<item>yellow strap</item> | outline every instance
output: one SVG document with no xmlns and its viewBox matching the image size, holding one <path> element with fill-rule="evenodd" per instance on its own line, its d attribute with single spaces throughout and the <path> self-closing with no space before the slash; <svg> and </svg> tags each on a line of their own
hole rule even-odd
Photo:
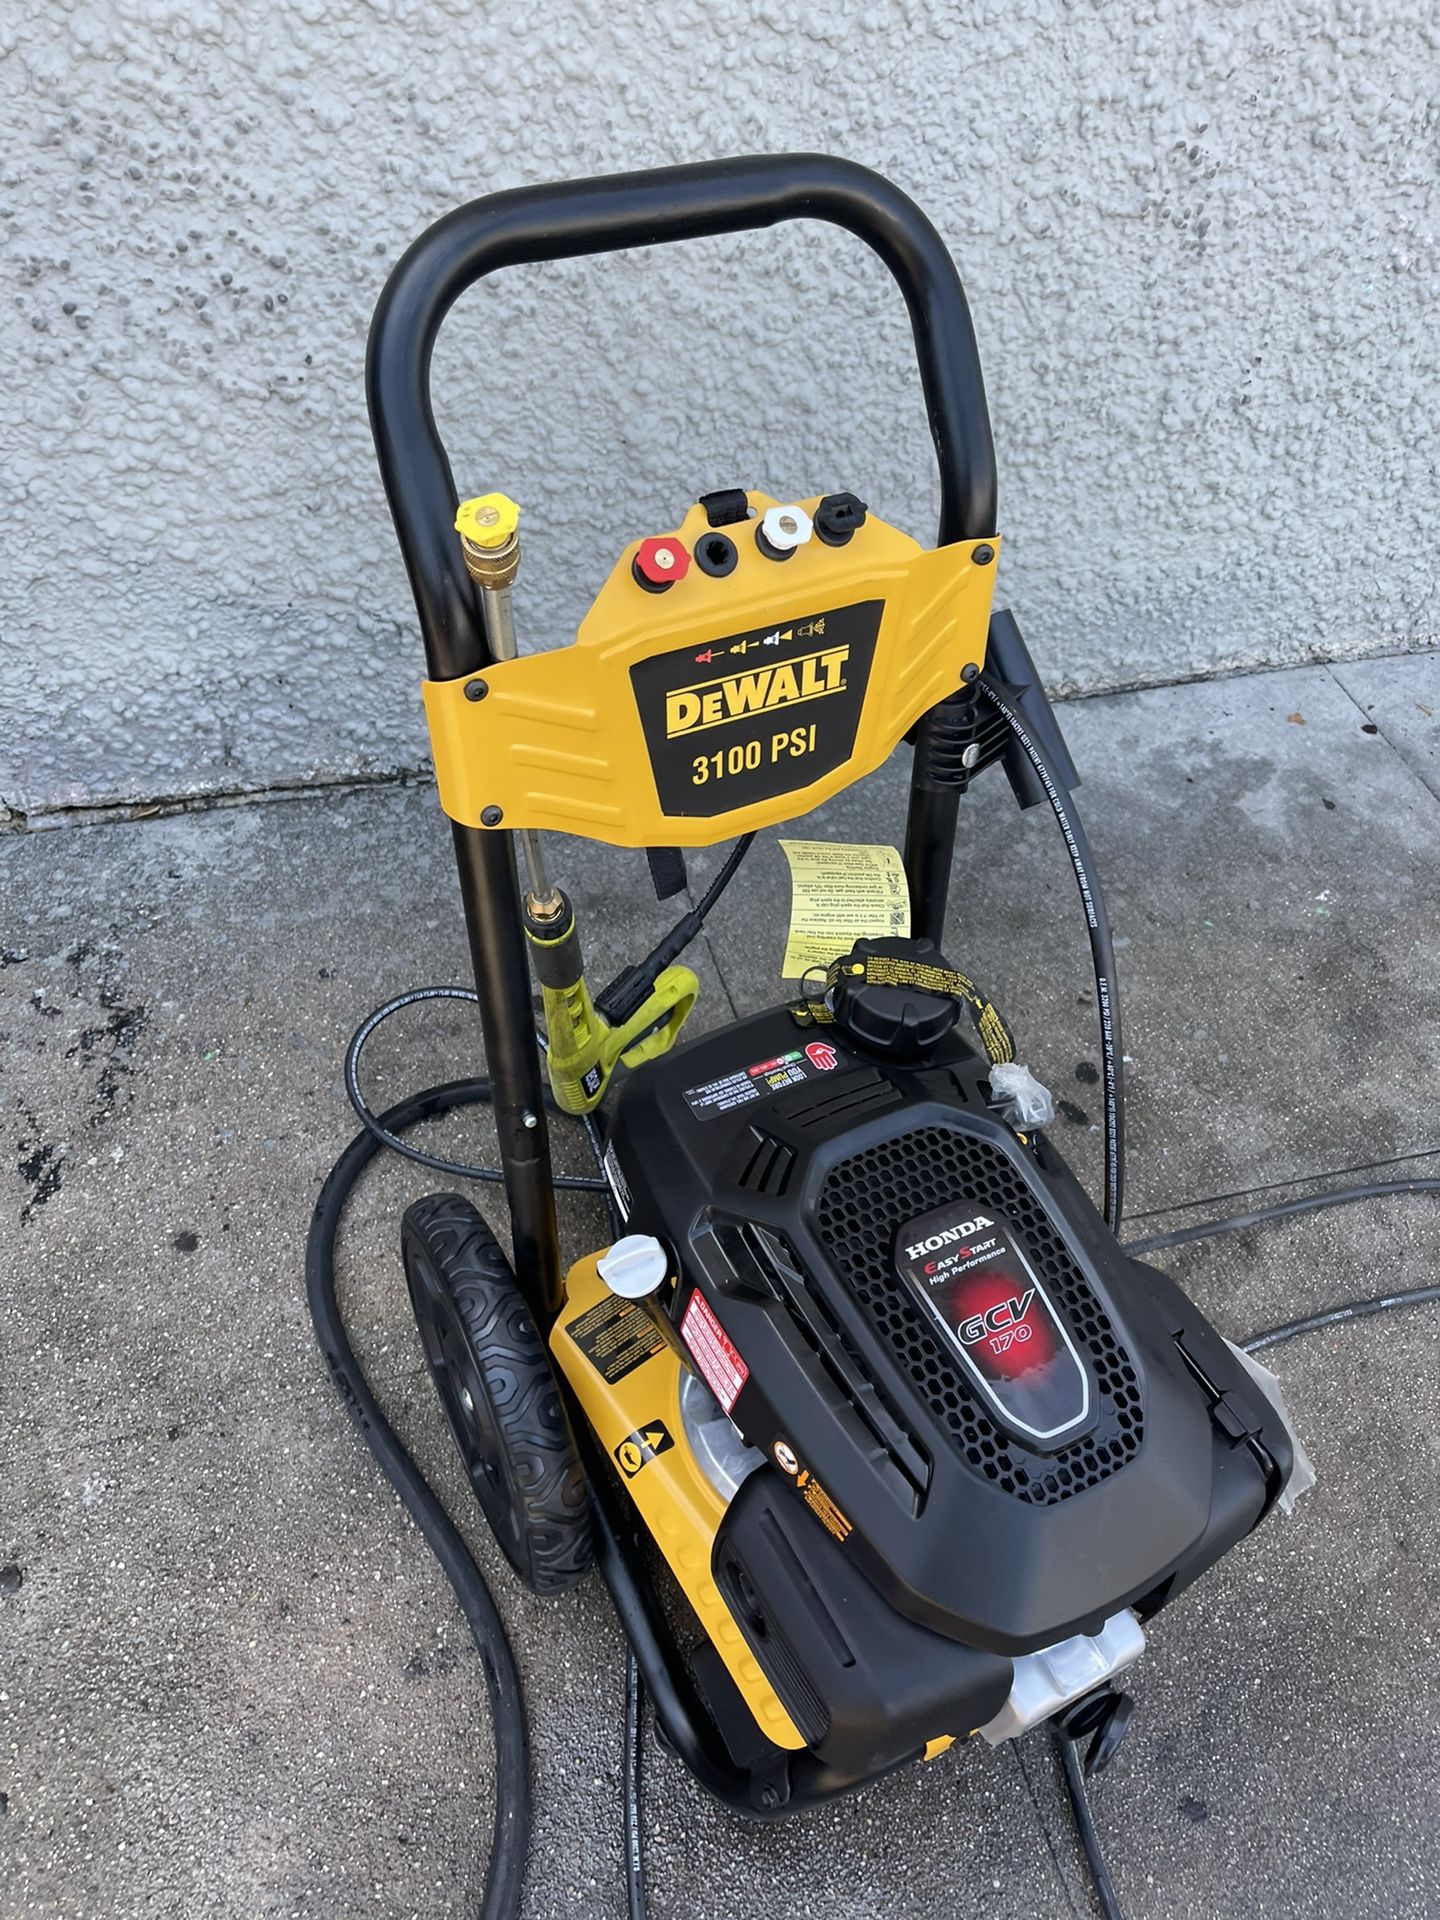
<svg viewBox="0 0 1440 1920">
<path fill-rule="evenodd" d="M 808 995 L 791 1008 L 792 1015 L 800 1025 L 832 1023 L 834 1018 L 828 999 L 842 979 L 863 979 L 865 984 L 913 987 L 917 990 L 960 999 L 970 1007 L 977 1031 L 991 1065 L 1014 1061 L 1014 1045 L 1004 1021 L 995 1006 L 971 978 L 958 970 L 895 956 L 872 954 L 853 960 L 848 957 L 833 962 L 825 971 L 826 997 Z"/>
</svg>

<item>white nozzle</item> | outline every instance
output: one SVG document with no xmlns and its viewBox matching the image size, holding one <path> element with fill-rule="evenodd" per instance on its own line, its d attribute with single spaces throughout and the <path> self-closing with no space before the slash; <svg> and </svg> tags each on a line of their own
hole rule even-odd
<svg viewBox="0 0 1440 1920">
<path fill-rule="evenodd" d="M 811 538 L 813 529 L 810 516 L 797 505 L 775 506 L 765 511 L 760 524 L 765 540 L 779 552 L 789 552 L 807 543 Z"/>
</svg>

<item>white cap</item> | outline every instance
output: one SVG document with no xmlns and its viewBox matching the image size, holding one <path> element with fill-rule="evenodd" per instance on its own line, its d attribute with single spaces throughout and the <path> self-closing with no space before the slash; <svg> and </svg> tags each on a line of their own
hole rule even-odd
<svg viewBox="0 0 1440 1920">
<path fill-rule="evenodd" d="M 625 1299 L 642 1299 L 654 1294 L 667 1278 L 669 1261 L 661 1242 L 652 1235 L 637 1234 L 625 1236 L 615 1242 L 597 1261 L 597 1270 L 613 1293 Z"/>
<path fill-rule="evenodd" d="M 792 551 L 808 542 L 812 535 L 812 522 L 809 515 L 800 507 L 793 505 L 771 507 L 763 514 L 760 524 L 766 541 L 777 550 L 784 552 Z"/>
</svg>

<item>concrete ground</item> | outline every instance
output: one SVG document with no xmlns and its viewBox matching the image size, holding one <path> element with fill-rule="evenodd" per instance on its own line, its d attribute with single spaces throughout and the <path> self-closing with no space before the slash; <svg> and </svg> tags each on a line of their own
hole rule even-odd
<svg viewBox="0 0 1440 1920">
<path fill-rule="evenodd" d="M 375 791 L 3 840 L 3 1290 L 0 1294 L 0 1916 L 456 1915 L 475 1911 L 488 1832 L 489 1737 L 478 1665 L 447 1589 L 322 1376 L 302 1296 L 301 1249 L 318 1183 L 353 1127 L 338 1075 L 342 1045 L 367 1008 L 412 982 L 464 980 L 465 959 L 446 833 L 431 792 Z M 1086 702 L 1064 710 L 1118 935 L 1130 1079 L 1131 1231 L 1240 1208 L 1252 1194 L 1361 1168 L 1386 1178 L 1440 1169 L 1440 666 L 1435 656 L 1294 671 Z M 1292 1519 L 1276 1518 L 1155 1624 L 1130 1741 L 1094 1797 L 1120 1894 L 1131 1916 L 1421 1916 L 1439 1911 L 1440 1314 L 1424 1308 L 1297 1340 L 1275 1358 L 1320 1479 Z M 730 1818 L 652 1749 L 646 1819 L 656 1920 L 1088 1915 L 1092 1908 L 1046 1739 L 917 1766 L 838 1807 L 760 1831 Z M 534 1713 L 538 1822 L 527 1890 L 532 1916 L 620 1914 L 618 1772 L 623 1646 L 599 1582 L 548 1603 L 523 1594 L 475 1523 L 420 1367 L 398 1270 L 396 1219 L 428 1176 L 398 1162 L 378 1167 L 359 1191 L 343 1244 L 343 1298 L 394 1415 L 469 1531 L 511 1626 Z M 1057 1137 L 1092 1181 L 1099 1167 L 1092 998 L 1075 890 L 1049 817 L 1018 814 L 997 772 L 964 805 L 950 951 L 997 992 L 1032 1066 L 1064 1097 Z M 1436 1203 L 1406 1197 L 1185 1249 L 1171 1267 L 1234 1335 L 1348 1297 L 1435 1278 Z M 788 892 L 770 838 L 755 851 L 698 957 L 709 1021 L 774 1000 Z M 599 976 L 663 927 L 638 855 L 557 847 Z M 380 1099 L 472 1064 L 470 1010 L 429 1007 L 379 1041 L 370 1084 Z M 899 835 L 899 766 L 826 808 L 814 831 L 875 841 Z M 603 1235 L 595 1209 L 565 1210 L 571 1251 Z M 483 1152 L 480 1121 L 450 1136 Z"/>
</svg>

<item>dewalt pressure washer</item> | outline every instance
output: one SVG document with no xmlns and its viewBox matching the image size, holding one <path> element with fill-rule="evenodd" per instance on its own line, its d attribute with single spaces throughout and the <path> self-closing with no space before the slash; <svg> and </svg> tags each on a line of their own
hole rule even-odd
<svg viewBox="0 0 1440 1920">
<path fill-rule="evenodd" d="M 1301 1484 L 1306 1471 L 1272 1376 L 1224 1338 L 1168 1278 L 1121 1245 L 1123 1088 L 1113 949 L 1063 738 L 1014 618 L 992 604 L 999 553 L 994 456 L 975 338 L 957 272 L 934 229 L 905 195 L 865 169 L 825 157 L 787 155 L 502 193 L 461 208 L 425 233 L 389 275 L 369 338 L 368 397 L 382 476 L 416 600 L 429 670 L 424 692 L 441 804 L 451 821 L 476 985 L 399 995 L 358 1031 L 346 1079 L 365 1124 L 321 1194 L 310 1241 L 308 1288 L 322 1346 L 355 1418 L 441 1560 L 481 1647 L 495 1720 L 498 1817 L 485 1912 L 515 1912 L 528 1828 L 526 1720 L 500 1618 L 458 1532 L 398 1441 L 355 1361 L 336 1304 L 332 1253 L 344 1197 L 382 1144 L 450 1174 L 504 1183 L 509 1252 L 471 1201 L 445 1191 L 411 1205 L 402 1226 L 404 1268 L 425 1357 L 470 1482 L 503 1553 L 534 1591 L 557 1592 L 599 1567 L 633 1652 L 627 1717 L 628 1883 L 638 1913 L 640 1679 L 663 1742 L 728 1806 L 763 1820 L 810 1807 L 972 1738 L 999 1743 L 1046 1721 L 1104 1765 L 1129 1718 L 1118 1677 L 1141 1653 L 1152 1618 Z M 432 345 L 454 299 L 498 268 L 804 219 L 834 221 L 876 249 L 905 293 L 942 485 L 938 543 L 925 548 L 846 489 L 787 503 L 737 485 L 703 494 L 673 528 L 627 546 L 569 648 L 521 654 L 509 602 L 521 548 L 517 507 L 498 492 L 458 503 L 427 393 Z M 1048 805 L 1063 831 L 1094 958 L 1105 1105 L 1105 1204 L 1092 1205 L 1044 1131 L 1049 1107 L 992 999 L 944 951 L 947 888 L 961 796 L 998 764 L 1022 806 Z M 903 860 L 910 933 L 841 943 L 787 1001 L 684 1041 L 697 976 L 680 962 L 759 831 L 807 811 L 878 767 L 905 742 L 912 754 Z M 706 890 L 656 950 L 592 996 L 571 902 L 546 869 L 547 830 L 645 851 L 662 897 L 685 886 L 685 851 L 736 842 Z M 478 1000 L 489 1070 L 371 1114 L 358 1079 L 364 1040 L 394 1008 L 442 993 Z M 418 1122 L 477 1101 L 493 1108 L 500 1169 L 448 1161 L 404 1138 Z M 604 1191 L 614 1222 L 609 1244 L 562 1263 L 555 1194 L 564 1187 Z M 579 1116 L 596 1154 L 595 1177 L 554 1173 L 548 1131 L 557 1115 Z"/>
</svg>

